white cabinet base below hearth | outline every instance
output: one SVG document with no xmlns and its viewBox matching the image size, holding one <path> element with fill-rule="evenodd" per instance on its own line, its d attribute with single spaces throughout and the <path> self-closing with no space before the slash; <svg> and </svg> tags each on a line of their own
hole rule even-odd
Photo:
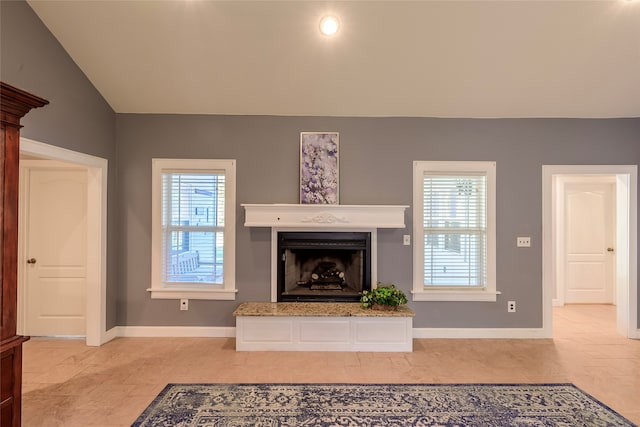
<svg viewBox="0 0 640 427">
<path fill-rule="evenodd" d="M 412 352 L 412 317 L 381 317 L 377 316 L 367 317 L 360 316 L 334 317 L 323 316 L 317 317 L 293 316 L 289 317 L 275 316 L 236 316 L 236 350 L 241 351 L 352 351 L 375 352 Z"/>
</svg>

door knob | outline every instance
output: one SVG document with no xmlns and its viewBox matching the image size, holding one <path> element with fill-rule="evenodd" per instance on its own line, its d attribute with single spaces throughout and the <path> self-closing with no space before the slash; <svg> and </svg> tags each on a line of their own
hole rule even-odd
<svg viewBox="0 0 640 427">
<path fill-rule="evenodd" d="M 27 263 L 30 264 L 34 264 L 36 263 L 36 259 L 35 258 L 31 258 L 27 260 Z"/>
<path fill-rule="evenodd" d="M 610 252 L 614 252 L 614 248 L 610 247 L 606 249 L 608 250 L 606 251 Z"/>
</svg>

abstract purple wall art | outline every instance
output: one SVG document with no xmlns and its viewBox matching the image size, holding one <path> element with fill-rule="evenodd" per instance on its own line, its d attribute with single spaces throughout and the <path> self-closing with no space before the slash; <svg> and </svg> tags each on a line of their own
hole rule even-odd
<svg viewBox="0 0 640 427">
<path fill-rule="evenodd" d="M 339 204 L 338 189 L 339 165 L 338 148 L 339 134 L 335 132 L 301 132 L 300 168 L 300 204 Z"/>
</svg>

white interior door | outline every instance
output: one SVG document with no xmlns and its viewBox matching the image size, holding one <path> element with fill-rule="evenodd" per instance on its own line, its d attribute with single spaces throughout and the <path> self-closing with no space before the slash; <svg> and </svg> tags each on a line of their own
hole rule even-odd
<svg viewBox="0 0 640 427">
<path fill-rule="evenodd" d="M 87 229 L 87 169 L 70 168 L 49 166 L 25 168 L 27 183 L 26 226 L 25 309 L 25 332 L 29 335 L 86 335 Z"/>
<path fill-rule="evenodd" d="M 615 227 L 614 200 L 614 185 L 609 183 L 590 183 L 567 183 L 564 192 L 564 204 L 565 208 L 564 223 L 565 236 L 564 275 L 565 303 L 599 303 L 610 304 L 614 302 L 614 267 L 615 263 L 614 234 Z"/>
</svg>

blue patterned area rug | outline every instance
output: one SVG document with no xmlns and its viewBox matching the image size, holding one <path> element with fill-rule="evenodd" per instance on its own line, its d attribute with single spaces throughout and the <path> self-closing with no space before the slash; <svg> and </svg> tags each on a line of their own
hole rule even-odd
<svg viewBox="0 0 640 427">
<path fill-rule="evenodd" d="M 636 426 L 616 412 L 571 384 L 478 384 L 474 385 L 360 384 L 169 384 L 134 423 L 131 427 L 164 426 L 198 427 L 213 426 L 372 426 L 422 426 L 443 427 L 476 426 L 560 426 L 564 427 L 587 426 Z"/>
</svg>

